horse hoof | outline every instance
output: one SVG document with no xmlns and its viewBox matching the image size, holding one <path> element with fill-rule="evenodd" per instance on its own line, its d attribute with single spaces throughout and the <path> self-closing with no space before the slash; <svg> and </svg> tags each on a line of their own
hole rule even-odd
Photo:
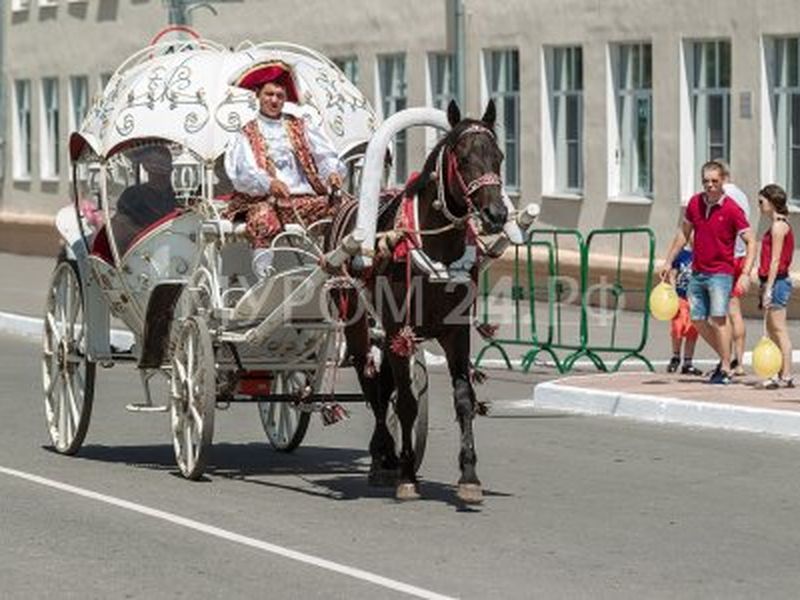
<svg viewBox="0 0 800 600">
<path fill-rule="evenodd" d="M 421 497 L 418 492 L 414 483 L 402 483 L 397 485 L 396 492 L 396 499 L 402 501 L 417 500 Z"/>
<path fill-rule="evenodd" d="M 398 471 L 395 469 L 376 469 L 374 470 L 370 470 L 368 477 L 368 484 L 372 487 L 379 487 L 383 488 L 395 486 L 398 478 Z"/>
<path fill-rule="evenodd" d="M 483 496 L 481 484 L 467 483 L 461 483 L 458 487 L 457 495 L 460 500 L 466 504 L 479 504 L 483 502 Z"/>
</svg>

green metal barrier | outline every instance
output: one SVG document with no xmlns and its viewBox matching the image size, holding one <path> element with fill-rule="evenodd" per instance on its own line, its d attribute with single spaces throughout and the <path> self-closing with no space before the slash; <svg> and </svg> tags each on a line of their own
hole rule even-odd
<svg viewBox="0 0 800 600">
<path fill-rule="evenodd" d="M 554 275 L 556 271 L 555 252 L 552 243 L 541 241 L 533 241 L 529 238 L 525 246 L 514 246 L 514 253 L 511 293 L 513 332 L 510 337 L 496 336 L 488 340 L 475 358 L 475 366 L 479 366 L 486 352 L 492 349 L 499 351 L 508 369 L 513 369 L 505 346 L 521 346 L 531 348 L 525 355 L 526 360 L 529 356 L 531 365 L 538 353 L 543 351 L 549 353 L 559 372 L 563 372 L 561 363 L 550 347 L 553 340 L 554 302 L 555 286 L 547 284 L 548 311 L 547 334 L 542 338 L 539 334 L 535 307 L 536 291 L 536 276 L 534 267 L 533 248 L 544 248 L 547 252 L 547 269 L 548 281 L 554 282 Z M 484 325 L 492 325 L 489 312 L 492 295 L 490 273 L 487 268 L 482 277 L 480 298 L 482 302 L 480 323 Z M 523 332 L 523 319 L 525 315 L 529 320 L 528 330 Z M 524 247 L 526 254 L 523 268 L 520 253 Z M 527 278 L 527 285 L 523 286 L 521 280 L 523 270 Z M 527 312 L 524 305 L 527 300 Z"/>
<path fill-rule="evenodd" d="M 593 280 L 590 276 L 592 268 L 591 259 L 592 243 L 601 238 L 616 237 L 617 250 L 612 283 L 605 285 L 611 294 L 612 301 L 611 312 L 611 326 L 606 344 L 595 345 L 590 338 L 587 318 L 586 349 L 589 356 L 600 362 L 599 368 L 604 371 L 608 370 L 598 354 L 623 354 L 610 370 L 616 372 L 625 361 L 634 358 L 643 361 L 650 371 L 654 370 L 649 360 L 641 353 L 647 341 L 649 318 L 648 299 L 651 288 L 654 259 L 655 238 L 651 229 L 640 227 L 636 228 L 611 228 L 593 230 L 586 239 L 584 263 L 587 273 L 587 286 L 582 297 L 584 316 L 588 315 Z M 644 236 L 646 240 L 647 254 L 647 265 L 643 279 L 643 287 L 633 288 L 624 286 L 622 278 L 622 262 L 625 255 L 625 241 L 632 236 Z M 641 334 L 637 344 L 630 346 L 618 346 L 617 335 L 618 321 L 626 305 L 626 297 L 635 293 L 642 294 L 643 309 L 641 313 L 640 326 Z"/>
<path fill-rule="evenodd" d="M 476 356 L 475 363 L 478 367 L 488 351 L 494 349 L 500 353 L 508 369 L 513 369 L 506 347 L 513 346 L 527 348 L 521 359 L 522 370 L 527 372 L 540 353 L 544 352 L 551 357 L 560 374 L 571 370 L 579 358 L 586 357 L 601 371 L 609 371 L 599 353 L 624 354 L 611 368 L 614 372 L 629 358 L 639 358 L 653 371 L 652 364 L 640 353 L 647 341 L 648 315 L 646 301 L 652 282 L 652 271 L 654 256 L 654 236 L 651 230 L 644 228 L 594 229 L 585 240 L 580 232 L 574 229 L 529 229 L 526 245 L 514 247 L 510 294 L 511 306 L 511 331 L 501 329 L 501 334 L 489 339 Z M 631 235 L 646 235 L 648 243 L 648 267 L 644 287 L 644 305 L 641 339 L 637 345 L 629 347 L 617 346 L 617 327 L 619 315 L 623 308 L 626 293 L 639 293 L 641 289 L 624 289 L 622 278 L 622 264 L 625 237 Z M 588 316 L 593 287 L 589 286 L 590 278 L 590 251 L 593 241 L 610 236 L 617 236 L 617 252 L 613 281 L 608 288 L 612 295 L 612 322 L 608 341 L 598 345 L 589 344 L 590 330 Z M 491 277 L 491 270 L 487 270 L 482 277 L 480 295 L 481 307 L 479 324 L 492 325 L 489 310 L 494 298 L 492 284 L 499 286 Z M 578 255 L 577 277 L 573 279 L 565 278 L 561 257 L 562 249 L 567 239 L 572 243 Z M 536 272 L 535 249 L 545 249 L 547 257 L 544 283 Z M 538 320 L 536 305 L 546 300 L 547 326 Z M 568 331 L 565 325 L 565 315 L 577 313 L 577 329 Z M 566 280 L 578 286 L 570 290 L 565 287 Z"/>
<path fill-rule="evenodd" d="M 586 273 L 582 267 L 585 242 L 581 233 L 575 229 L 536 229 L 529 230 L 529 239 L 531 244 L 544 242 L 552 246 L 554 267 L 549 273 L 547 288 L 548 309 L 552 314 L 550 324 L 553 330 L 548 338 L 545 346 L 530 349 L 522 358 L 522 368 L 526 373 L 534 363 L 535 359 L 542 350 L 546 350 L 553 358 L 557 368 L 561 373 L 569 371 L 577 358 L 585 354 L 585 314 L 581 309 L 577 317 L 577 328 L 568 331 L 565 325 L 565 313 L 574 312 L 576 307 L 580 307 L 580 303 L 575 303 L 574 293 L 580 299 L 586 284 Z M 561 252 L 567 245 L 573 245 L 578 255 L 579 264 L 576 279 L 569 278 L 564 272 Z M 567 355 L 562 360 L 558 360 L 556 351 L 566 351 Z M 565 286 L 568 281 L 570 286 Z"/>
</svg>

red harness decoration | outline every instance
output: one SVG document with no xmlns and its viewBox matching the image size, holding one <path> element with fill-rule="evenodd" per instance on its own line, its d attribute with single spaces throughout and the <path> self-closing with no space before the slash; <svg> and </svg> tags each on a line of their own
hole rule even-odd
<svg viewBox="0 0 800 600">
<path fill-rule="evenodd" d="M 392 257 L 395 262 L 403 262 L 409 259 L 411 250 L 422 246 L 421 238 L 419 234 L 419 226 L 416 207 L 416 195 L 412 193 L 407 193 L 402 201 L 398 215 L 395 222 L 395 227 L 403 232 L 401 239 L 395 247 L 394 246 Z M 415 172 L 410 175 L 407 182 L 406 189 L 410 187 L 416 182 L 419 177 L 419 173 Z"/>
<path fill-rule="evenodd" d="M 405 299 L 406 323 L 393 337 L 390 343 L 390 349 L 396 356 L 409 357 L 415 354 L 417 338 L 411 324 L 411 300 L 412 288 L 411 284 L 412 264 L 410 253 L 415 248 L 421 248 L 422 245 L 417 214 L 417 195 L 413 193 L 407 193 L 402 202 L 395 226 L 403 232 L 402 238 L 393 251 L 393 258 L 394 262 L 406 262 L 406 295 Z M 419 177 L 419 172 L 413 172 L 407 182 L 406 189 L 410 188 Z"/>
</svg>

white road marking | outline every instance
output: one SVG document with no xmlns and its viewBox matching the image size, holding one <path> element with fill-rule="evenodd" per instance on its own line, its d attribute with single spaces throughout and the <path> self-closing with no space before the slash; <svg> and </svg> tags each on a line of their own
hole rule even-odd
<svg viewBox="0 0 800 600">
<path fill-rule="evenodd" d="M 293 560 L 341 574 L 415 597 L 433 600 L 454 600 L 453 597 L 443 595 L 366 571 L 338 563 L 257 539 L 239 534 L 171 513 L 141 505 L 136 503 L 17 470 L 0 466 L 0 473 L 58 490 L 98 501 L 147 516 L 165 521 L 209 535 Z"/>
</svg>

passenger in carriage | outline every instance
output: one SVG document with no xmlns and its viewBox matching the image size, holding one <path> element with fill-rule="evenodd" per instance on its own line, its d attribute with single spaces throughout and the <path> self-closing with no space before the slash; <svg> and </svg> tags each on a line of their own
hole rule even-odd
<svg viewBox="0 0 800 600">
<path fill-rule="evenodd" d="M 126 252 L 134 238 L 143 230 L 174 210 L 176 203 L 175 194 L 171 184 L 172 162 L 171 152 L 166 147 L 154 145 L 131 150 L 128 154 L 135 168 L 142 167 L 147 174 L 147 181 L 130 186 L 123 191 L 117 202 L 117 209 L 111 221 L 117 246 L 121 254 Z"/>
<path fill-rule="evenodd" d="M 236 85 L 255 91 L 259 104 L 259 113 L 256 118 L 245 124 L 225 154 L 225 168 L 235 190 L 226 212 L 228 219 L 245 219 L 247 236 L 255 249 L 267 249 L 286 223 L 297 223 L 304 226 L 331 215 L 335 210 L 330 193 L 341 188 L 345 170 L 334 147 L 324 132 L 302 119 L 284 112 L 285 101 L 299 103 L 297 87 L 290 69 L 282 63 L 259 64 L 243 75 Z M 261 252 L 258 271 L 265 272 L 271 261 L 271 252 Z"/>
</svg>

